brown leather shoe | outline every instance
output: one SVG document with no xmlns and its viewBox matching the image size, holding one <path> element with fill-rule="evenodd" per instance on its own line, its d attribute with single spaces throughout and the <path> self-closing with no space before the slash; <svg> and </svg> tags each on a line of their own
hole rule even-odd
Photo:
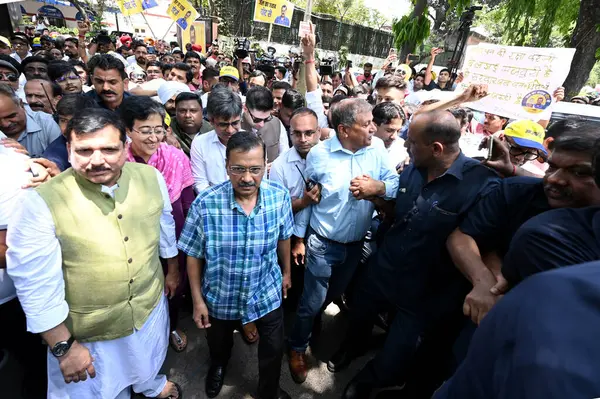
<svg viewBox="0 0 600 399">
<path fill-rule="evenodd" d="M 297 384 L 301 384 L 306 380 L 307 376 L 307 365 L 306 356 L 304 352 L 300 352 L 291 350 L 289 352 L 289 365 L 290 371 L 292 378 Z"/>
</svg>

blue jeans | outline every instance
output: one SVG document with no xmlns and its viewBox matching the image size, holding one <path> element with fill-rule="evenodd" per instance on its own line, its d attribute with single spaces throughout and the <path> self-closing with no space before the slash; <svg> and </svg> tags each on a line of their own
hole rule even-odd
<svg viewBox="0 0 600 399">
<path fill-rule="evenodd" d="M 343 294 L 352 278 L 361 258 L 362 242 L 343 244 L 329 240 L 318 235 L 311 229 L 308 235 L 306 245 L 306 268 L 304 278 L 304 285 L 293 328 L 290 337 L 290 346 L 292 350 L 303 352 L 307 349 L 311 334 L 315 317 L 332 301 Z"/>
</svg>

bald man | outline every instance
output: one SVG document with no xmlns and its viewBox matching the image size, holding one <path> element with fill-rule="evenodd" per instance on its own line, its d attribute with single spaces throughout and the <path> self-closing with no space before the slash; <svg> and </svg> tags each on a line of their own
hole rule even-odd
<svg viewBox="0 0 600 399">
<path fill-rule="evenodd" d="M 358 354 L 366 342 L 376 316 L 380 311 L 392 308 L 398 311 L 391 324 L 384 347 L 347 386 L 343 398 L 366 398 L 377 388 L 396 384 L 405 379 L 422 336 L 433 327 L 447 328 L 448 324 L 439 321 L 449 319 L 455 314 L 462 317 L 462 304 L 468 291 L 468 283 L 450 261 L 445 244 L 449 235 L 478 200 L 498 184 L 499 178 L 494 172 L 462 154 L 458 142 L 461 135 L 459 124 L 450 113 L 441 111 L 416 115 L 410 125 L 406 145 L 413 161 L 400 176 L 395 212 L 395 222 L 385 235 L 381 247 L 372 258 L 357 288 L 350 313 L 350 329 L 341 348 L 328 363 L 328 369 L 333 372 L 342 371 Z"/>
<path fill-rule="evenodd" d="M 57 84 L 47 80 L 37 79 L 31 79 L 33 80 L 28 80 L 24 87 L 25 96 L 30 109 L 37 112 L 44 112 L 49 114 L 53 114 L 58 102 L 62 97 L 62 88 Z"/>
</svg>

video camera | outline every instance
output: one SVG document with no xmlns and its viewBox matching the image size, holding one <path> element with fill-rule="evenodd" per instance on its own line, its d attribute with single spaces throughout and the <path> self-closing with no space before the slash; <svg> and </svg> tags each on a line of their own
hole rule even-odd
<svg viewBox="0 0 600 399">
<path fill-rule="evenodd" d="M 334 71 L 333 64 L 335 63 L 335 59 L 331 57 L 329 58 L 325 58 L 320 61 L 320 74 L 323 76 L 332 76 Z"/>
<path fill-rule="evenodd" d="M 237 58 L 242 59 L 243 59 L 247 57 L 250 50 L 250 41 L 248 38 L 242 37 L 244 38 L 238 38 L 234 39 L 235 47 L 234 54 Z"/>
</svg>

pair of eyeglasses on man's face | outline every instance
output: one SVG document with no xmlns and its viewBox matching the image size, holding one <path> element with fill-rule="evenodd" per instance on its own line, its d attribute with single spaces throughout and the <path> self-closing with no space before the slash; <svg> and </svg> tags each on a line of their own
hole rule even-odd
<svg viewBox="0 0 600 399">
<path fill-rule="evenodd" d="M 262 174 L 264 170 L 264 167 L 260 167 L 256 166 L 247 168 L 246 167 L 236 166 L 230 166 L 229 169 L 230 173 L 238 176 L 243 175 L 247 172 L 254 176 L 258 176 Z"/>
<path fill-rule="evenodd" d="M 64 82 L 68 80 L 75 81 L 80 80 L 80 77 L 76 74 L 70 74 L 70 75 L 59 77 L 61 78 L 56 79 L 56 81 L 57 83 Z"/>
<path fill-rule="evenodd" d="M 317 131 L 316 130 L 300 131 L 292 130 L 291 133 L 291 135 L 296 137 L 299 138 L 303 136 L 305 136 L 308 138 L 312 138 Z"/>
<path fill-rule="evenodd" d="M 258 123 L 265 122 L 265 123 L 269 122 L 274 118 L 272 117 L 274 116 L 270 115 L 265 118 L 258 118 L 253 115 L 252 114 L 248 108 L 248 113 L 251 117 L 253 121 L 253 123 L 257 124 Z"/>
<path fill-rule="evenodd" d="M 215 125 L 222 129 L 226 129 L 230 127 L 230 126 L 235 128 L 241 125 L 241 120 L 235 120 L 237 121 L 229 122 L 219 122 Z"/>
<path fill-rule="evenodd" d="M 536 150 L 532 149 L 526 149 L 518 146 L 514 144 L 507 140 L 507 144 L 509 148 L 509 152 L 511 156 L 518 157 L 522 157 L 526 161 L 532 161 L 540 157 L 540 153 Z"/>
</svg>

